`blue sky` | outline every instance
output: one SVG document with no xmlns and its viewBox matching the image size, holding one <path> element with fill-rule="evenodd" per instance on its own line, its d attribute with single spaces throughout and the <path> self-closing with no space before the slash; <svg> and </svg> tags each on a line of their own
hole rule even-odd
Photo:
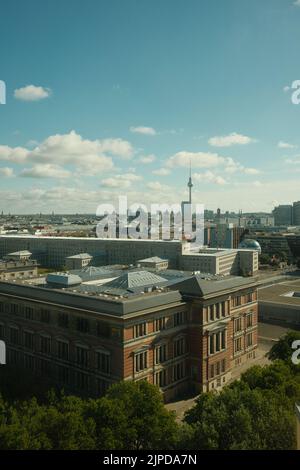
<svg viewBox="0 0 300 470">
<path fill-rule="evenodd" d="M 291 83 L 300 78 L 299 54 L 300 34 L 300 2 L 293 0 L 63 0 L 25 1 L 3 0 L 1 4 L 0 29 L 1 79 L 5 81 L 7 89 L 7 105 L 0 105 L 0 210 L 15 212 L 55 211 L 60 212 L 95 212 L 98 203 L 114 201 L 118 194 L 128 194 L 130 202 L 177 202 L 186 196 L 186 183 L 190 158 L 193 166 L 194 199 L 209 208 L 229 210 L 271 210 L 274 205 L 300 199 L 299 181 L 300 161 L 300 107 L 291 102 Z"/>
</svg>

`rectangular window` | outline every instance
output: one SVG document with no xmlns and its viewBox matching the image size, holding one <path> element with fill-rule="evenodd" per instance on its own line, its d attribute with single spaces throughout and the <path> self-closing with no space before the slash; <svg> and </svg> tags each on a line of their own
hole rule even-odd
<svg viewBox="0 0 300 470">
<path fill-rule="evenodd" d="M 83 318 L 77 318 L 76 327 L 77 325 L 77 330 L 84 333 L 88 333 L 89 331 L 89 321 L 87 319 Z"/>
<path fill-rule="evenodd" d="M 58 316 L 58 326 L 62 327 L 63 328 L 68 328 L 69 324 L 69 318 L 68 314 L 64 313 L 59 313 Z"/>
<path fill-rule="evenodd" d="M 219 332 L 215 334 L 216 340 L 216 352 L 219 352 L 220 350 L 220 332 Z"/>
<path fill-rule="evenodd" d="M 31 320 L 35 319 L 34 318 L 34 312 L 33 308 L 29 307 L 25 307 L 25 318 Z"/>
<path fill-rule="evenodd" d="M 226 359 L 223 359 L 221 362 L 221 372 L 224 373 L 226 369 Z"/>
<path fill-rule="evenodd" d="M 155 348 L 155 364 L 159 364 L 165 362 L 167 359 L 167 344 L 163 344 L 158 346 Z"/>
<path fill-rule="evenodd" d="M 219 319 L 220 317 L 220 315 L 221 307 L 219 303 L 217 304 L 216 305 L 216 318 Z"/>
<path fill-rule="evenodd" d="M 208 307 L 209 311 L 209 317 L 210 321 L 214 321 L 214 305 L 211 305 Z"/>
<path fill-rule="evenodd" d="M 97 367 L 99 371 L 104 373 L 109 374 L 110 372 L 110 356 L 108 353 L 102 352 L 97 352 Z"/>
<path fill-rule="evenodd" d="M 234 298 L 233 296 L 232 303 L 233 307 L 237 307 L 241 305 L 242 305 L 242 297 L 240 296 L 235 296 Z"/>
<path fill-rule="evenodd" d="M 214 354 L 215 350 L 214 341 L 214 335 L 210 335 L 209 338 L 209 348 L 210 354 Z"/>
<path fill-rule="evenodd" d="M 214 378 L 214 371 L 215 369 L 214 364 L 211 364 L 210 369 L 210 378 Z"/>
<path fill-rule="evenodd" d="M 148 355 L 147 351 L 145 351 L 135 355 L 135 371 L 138 372 L 147 369 L 147 363 Z"/>
<path fill-rule="evenodd" d="M 76 360 L 77 364 L 83 367 L 88 367 L 88 353 L 89 353 L 88 349 L 78 346 L 76 348 Z"/>
<path fill-rule="evenodd" d="M 234 345 L 234 351 L 236 352 L 240 352 L 242 349 L 242 338 L 239 338 L 235 340 Z"/>
<path fill-rule="evenodd" d="M 226 332 L 224 329 L 221 333 L 221 348 L 222 350 L 226 349 Z"/>
<path fill-rule="evenodd" d="M 16 345 L 19 344 L 19 329 L 14 327 L 10 327 L 10 341 L 11 343 Z"/>
<path fill-rule="evenodd" d="M 134 326 L 134 334 L 135 338 L 138 338 L 146 335 L 147 333 L 147 323 L 145 322 L 141 323 L 140 323 Z"/>
<path fill-rule="evenodd" d="M 41 309 L 40 316 L 40 321 L 44 323 L 49 323 L 50 321 L 50 311 L 45 309 Z"/>
<path fill-rule="evenodd" d="M 155 384 L 160 387 L 165 387 L 167 384 L 167 371 L 168 370 L 164 369 L 155 374 Z"/>
<path fill-rule="evenodd" d="M 225 317 L 226 315 L 226 303 L 224 300 L 221 305 L 222 317 Z"/>
<path fill-rule="evenodd" d="M 34 334 L 31 332 L 24 331 L 24 346 L 29 349 L 34 349 Z"/>
<path fill-rule="evenodd" d="M 182 362 L 177 364 L 173 367 L 173 381 L 175 382 L 184 378 L 185 376 L 185 364 L 186 363 Z"/>
<path fill-rule="evenodd" d="M 253 314 L 251 313 L 247 315 L 246 318 L 246 327 L 249 328 L 253 326 Z"/>
<path fill-rule="evenodd" d="M 253 345 L 253 336 L 251 332 L 250 334 L 246 335 L 246 346 L 247 348 Z"/>
<path fill-rule="evenodd" d="M 241 331 L 242 329 L 242 317 L 240 317 L 234 320 L 234 332 L 236 333 Z"/>
<path fill-rule="evenodd" d="M 181 312 L 176 312 L 173 316 L 173 326 L 176 327 L 181 325 L 185 323 L 186 321 L 186 312 L 184 311 L 179 311 Z"/>
<path fill-rule="evenodd" d="M 180 338 L 174 342 L 174 357 L 177 357 L 182 355 L 185 354 L 186 350 L 186 343 L 185 338 Z"/>
<path fill-rule="evenodd" d="M 41 336 L 41 352 L 44 354 L 51 354 L 51 338 L 47 336 Z"/>
<path fill-rule="evenodd" d="M 166 327 L 166 317 L 161 317 L 155 320 L 155 331 L 160 331 L 165 329 Z"/>
<path fill-rule="evenodd" d="M 69 358 L 69 344 L 65 342 L 61 341 L 59 341 L 57 342 L 58 350 L 58 358 L 64 360 L 68 360 Z"/>
</svg>

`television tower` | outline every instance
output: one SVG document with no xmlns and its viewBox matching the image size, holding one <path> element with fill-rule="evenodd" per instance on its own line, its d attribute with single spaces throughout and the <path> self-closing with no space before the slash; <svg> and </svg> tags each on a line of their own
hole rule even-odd
<svg viewBox="0 0 300 470">
<path fill-rule="evenodd" d="M 190 162 L 190 171 L 189 176 L 188 185 L 187 185 L 189 189 L 189 204 L 193 203 L 192 202 L 192 188 L 193 186 L 191 172 L 191 159 Z"/>
</svg>

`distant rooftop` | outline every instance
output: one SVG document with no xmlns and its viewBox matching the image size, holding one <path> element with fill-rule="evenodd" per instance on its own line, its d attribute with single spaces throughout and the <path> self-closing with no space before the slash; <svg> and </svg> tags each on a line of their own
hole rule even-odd
<svg viewBox="0 0 300 470">
<path fill-rule="evenodd" d="M 71 255 L 73 256 L 68 256 L 67 259 L 91 259 L 94 257 L 87 253 L 79 253 L 81 254 Z"/>
</svg>

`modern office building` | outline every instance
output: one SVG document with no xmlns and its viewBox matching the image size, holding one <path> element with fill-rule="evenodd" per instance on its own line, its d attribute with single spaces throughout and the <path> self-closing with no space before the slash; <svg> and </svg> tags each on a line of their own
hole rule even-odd
<svg viewBox="0 0 300 470">
<path fill-rule="evenodd" d="M 274 221 L 275 226 L 287 226 L 292 225 L 293 215 L 293 206 L 291 205 L 280 205 L 276 207 L 275 207 L 273 211 Z"/>
<path fill-rule="evenodd" d="M 59 269 L 65 266 L 66 258 L 83 253 L 89 253 L 93 258 L 93 264 L 97 265 L 122 264 L 136 264 L 138 260 L 156 256 L 168 261 L 169 268 L 208 272 L 212 274 L 253 275 L 258 271 L 258 255 L 252 250 L 235 250 L 203 248 L 198 248 L 192 243 L 175 240 L 168 241 L 160 240 L 147 240 L 98 238 L 18 236 L 0 236 L 0 256 L 14 250 L 29 250 L 42 266 Z"/>
<path fill-rule="evenodd" d="M 183 393 L 219 389 L 229 381 L 233 370 L 255 357 L 257 342 L 257 291 L 255 278 L 208 276 L 203 277 L 172 270 L 145 271 L 144 268 L 123 271 L 120 267 L 98 267 L 98 277 L 90 267 L 83 268 L 86 277 L 73 273 L 55 273 L 29 281 L 0 282 L 0 339 L 5 341 L 7 348 L 7 367 L 16 367 L 25 378 L 27 373 L 42 377 L 50 384 L 86 396 L 96 396 L 103 393 L 110 384 L 122 380 L 148 380 L 161 388 L 167 401 Z M 93 273 L 93 281 L 89 280 L 88 272 Z"/>
<path fill-rule="evenodd" d="M 293 215 L 292 217 L 293 225 L 300 226 L 300 201 L 295 201 L 297 202 L 293 202 Z"/>
</svg>

